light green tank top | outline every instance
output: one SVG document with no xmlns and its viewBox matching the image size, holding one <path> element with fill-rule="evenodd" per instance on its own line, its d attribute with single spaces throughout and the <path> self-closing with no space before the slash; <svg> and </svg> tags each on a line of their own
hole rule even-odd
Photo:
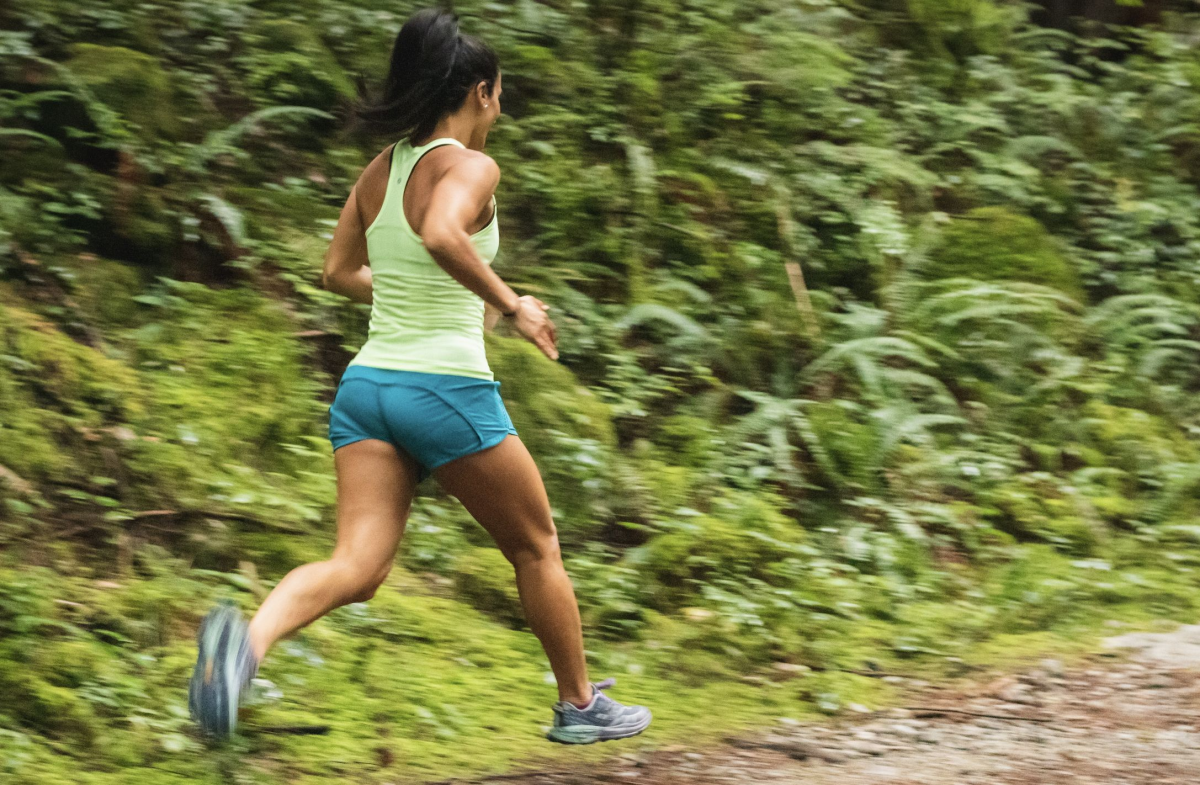
<svg viewBox="0 0 1200 785">
<path fill-rule="evenodd" d="M 493 379 L 484 349 L 484 301 L 446 273 L 424 247 L 422 239 L 408 223 L 403 210 L 404 189 L 415 165 L 426 152 L 445 144 L 464 146 L 454 138 L 438 138 L 416 148 L 406 141 L 394 145 L 388 185 L 380 212 L 365 234 L 372 277 L 373 299 L 368 338 L 351 364 L 379 368 Z M 495 201 L 493 197 L 493 217 L 486 227 L 470 237 L 473 245 L 489 266 L 498 252 L 499 240 Z"/>
</svg>

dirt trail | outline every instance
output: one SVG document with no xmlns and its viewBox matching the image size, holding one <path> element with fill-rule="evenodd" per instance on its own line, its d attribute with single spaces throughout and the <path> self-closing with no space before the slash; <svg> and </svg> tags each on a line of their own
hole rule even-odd
<svg viewBox="0 0 1200 785">
<path fill-rule="evenodd" d="M 1106 642 L 1120 657 L 1097 657 L 1081 668 L 1064 669 L 1060 663 L 1046 659 L 1034 669 L 965 691 L 927 689 L 913 694 L 907 705 L 946 708 L 1023 719 L 1004 719 L 897 709 L 858 715 L 832 727 L 785 723 L 755 739 L 732 740 L 727 746 L 706 752 L 670 751 L 621 758 L 600 770 L 576 773 L 558 772 L 478 781 L 482 783 L 516 782 L 522 785 L 592 785 L 633 781 L 641 785 L 718 785 L 770 783 L 781 785 L 1023 785 L 1056 783 L 1120 785 L 1164 785 L 1200 782 L 1200 625 L 1170 633 L 1125 635 Z"/>
</svg>

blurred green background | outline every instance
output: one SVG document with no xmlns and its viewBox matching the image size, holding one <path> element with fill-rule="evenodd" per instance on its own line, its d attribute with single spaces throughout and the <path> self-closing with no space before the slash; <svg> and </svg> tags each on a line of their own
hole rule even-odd
<svg viewBox="0 0 1200 785">
<path fill-rule="evenodd" d="M 543 471 L 583 611 L 595 677 L 620 676 L 616 698 L 650 703 L 659 721 L 637 745 L 698 742 L 758 723 L 887 703 L 889 686 L 849 671 L 890 670 L 942 679 L 1047 650 L 1069 651 L 1110 627 L 1196 617 L 1200 589 L 1200 3 L 1189 0 L 1150 3 L 978 0 L 501 0 L 454 3 L 464 27 L 498 49 L 504 73 L 504 112 L 487 149 L 500 164 L 501 275 L 555 306 L 563 357 L 557 366 L 514 337 L 489 336 L 489 354 L 513 418 Z M 385 783 L 593 759 L 607 751 L 554 749 L 540 738 L 554 694 L 543 655 L 523 624 L 509 567 L 460 507 L 429 483 L 415 508 L 394 576 L 371 604 L 342 608 L 272 654 L 237 741 L 210 751 L 189 728 L 185 698 L 197 620 L 220 597 L 251 607 L 290 568 L 329 550 L 335 485 L 325 427 L 332 385 L 364 337 L 367 312 L 318 288 L 321 258 L 339 207 L 362 166 L 389 141 L 356 133 L 349 113 L 359 85 L 378 82 L 396 29 L 419 4 L 374 0 L 7 0 L 0 8 L 0 780 L 6 783 Z M 295 724 L 329 726 L 320 737 L 277 732 Z"/>
</svg>

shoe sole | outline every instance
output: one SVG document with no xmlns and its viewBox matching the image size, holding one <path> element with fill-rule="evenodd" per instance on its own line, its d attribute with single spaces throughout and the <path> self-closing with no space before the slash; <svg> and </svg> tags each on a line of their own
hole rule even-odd
<svg viewBox="0 0 1200 785">
<path fill-rule="evenodd" d="M 236 724 L 236 707 L 230 712 L 228 651 L 224 663 L 218 663 L 217 654 L 227 649 L 231 631 L 235 618 L 232 612 L 218 609 L 205 618 L 198 633 L 198 654 L 197 661 L 189 688 L 189 706 L 193 717 L 205 732 L 214 737 L 223 738 L 230 736 Z M 212 642 L 213 634 L 209 628 L 219 624 Z"/>
<path fill-rule="evenodd" d="M 548 739 L 555 742 L 565 744 L 586 744 L 630 738 L 639 734 L 648 728 L 651 723 L 652 717 L 647 714 L 646 719 L 622 725 L 605 726 L 579 725 L 554 727 L 547 734 Z"/>
</svg>

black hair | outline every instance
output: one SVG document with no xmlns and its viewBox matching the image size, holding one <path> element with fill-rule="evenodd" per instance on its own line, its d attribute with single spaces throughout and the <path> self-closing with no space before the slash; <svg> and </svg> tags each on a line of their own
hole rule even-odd
<svg viewBox="0 0 1200 785">
<path fill-rule="evenodd" d="M 490 94 L 494 90 L 499 71 L 499 62 L 495 52 L 478 38 L 460 33 L 457 15 L 443 9 L 426 9 L 413 14 L 399 30 L 391 55 L 389 70 L 380 95 L 373 101 L 360 104 L 358 115 L 365 125 L 376 131 L 398 137 L 404 137 L 415 144 L 429 136 L 443 117 L 461 107 L 472 89 L 482 81 Z"/>
</svg>

